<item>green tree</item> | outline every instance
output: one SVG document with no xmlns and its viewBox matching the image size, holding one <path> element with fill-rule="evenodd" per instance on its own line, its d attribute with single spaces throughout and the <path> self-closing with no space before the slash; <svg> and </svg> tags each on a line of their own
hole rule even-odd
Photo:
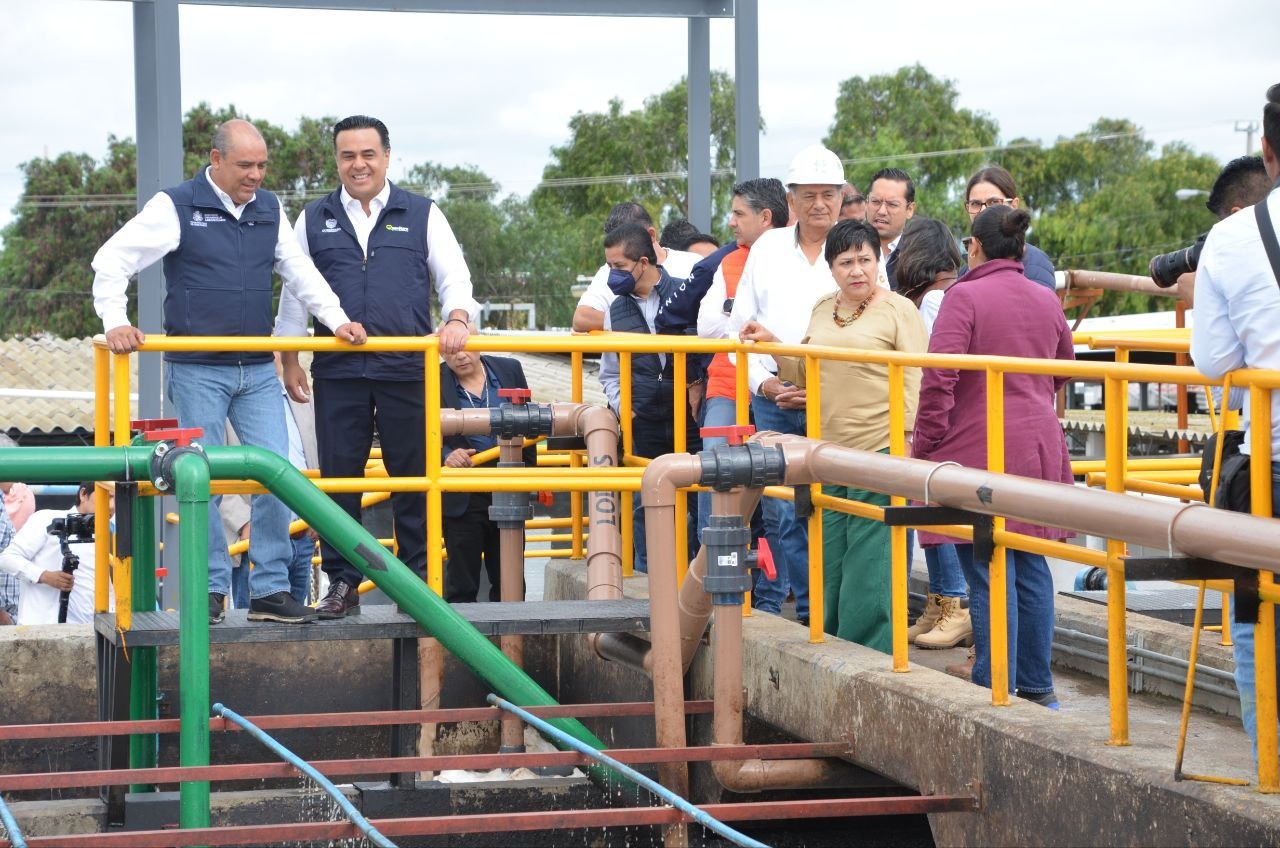
<svg viewBox="0 0 1280 848">
<path fill-rule="evenodd" d="M 607 112 L 578 113 L 569 120 L 570 139 L 563 145 L 551 148 L 552 161 L 544 168 L 542 184 L 530 195 L 539 217 L 567 219 L 579 234 L 579 247 L 573 266 L 580 270 L 594 269 L 601 259 L 601 226 L 610 208 L 621 201 L 638 201 L 650 212 L 659 230 L 666 222 L 688 216 L 687 80 L 683 78 L 672 87 L 645 100 L 641 108 L 625 112 L 621 100 L 611 100 Z M 734 84 L 725 72 L 713 72 L 711 82 L 711 161 L 714 174 L 712 182 L 712 220 L 720 230 L 728 214 L 735 161 Z"/>
<path fill-rule="evenodd" d="M 969 176 L 981 166 L 988 154 L 970 149 L 994 146 L 999 129 L 995 118 L 957 106 L 960 94 L 953 81 L 935 77 L 918 63 L 889 74 L 848 78 L 839 84 L 833 123 L 823 143 L 843 159 L 853 161 L 845 168 L 848 181 L 867 191 L 872 174 L 883 167 L 900 167 L 912 175 L 916 188 L 917 214 L 938 218 L 955 227 L 967 222 L 959 197 Z M 942 155 L 920 155 L 937 151 L 961 151 Z"/>
</svg>

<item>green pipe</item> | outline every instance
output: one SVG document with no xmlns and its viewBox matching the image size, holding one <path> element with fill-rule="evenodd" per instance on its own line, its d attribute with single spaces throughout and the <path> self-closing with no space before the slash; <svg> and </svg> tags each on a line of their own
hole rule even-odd
<svg viewBox="0 0 1280 848">
<path fill-rule="evenodd" d="M 179 740 L 180 764 L 183 768 L 210 764 L 209 719 L 210 715 L 209 636 L 207 615 L 209 530 L 210 466 L 203 454 L 192 451 L 176 457 L 173 463 L 173 475 L 179 513 L 180 736 Z M 186 781 L 180 786 L 180 826 L 184 829 L 210 827 L 210 785 L 208 781 Z"/>
<path fill-rule="evenodd" d="M 150 612 L 156 610 L 156 559 L 155 520 L 156 504 L 152 498 L 138 497 L 134 505 L 132 530 L 133 534 L 131 597 L 131 609 L 135 612 Z M 157 718 L 158 681 L 157 676 L 157 652 L 155 647 L 138 647 L 130 651 L 130 720 L 151 720 Z M 130 768 L 154 768 L 158 762 L 158 736 L 154 734 L 132 734 L 130 738 Z M 137 793 L 155 791 L 152 784 L 133 784 L 130 791 Z"/>
<path fill-rule="evenodd" d="M 554 705 L 556 701 L 446 602 L 427 587 L 423 580 L 386 550 L 367 531 L 282 457 L 262 449 L 250 447 L 221 447 L 208 449 L 212 477 L 219 479 L 251 479 L 260 482 L 317 532 L 449 651 L 508 700 L 523 706 Z M 556 719 L 551 722 L 563 732 L 593 747 L 605 747 L 578 719 Z"/>
</svg>

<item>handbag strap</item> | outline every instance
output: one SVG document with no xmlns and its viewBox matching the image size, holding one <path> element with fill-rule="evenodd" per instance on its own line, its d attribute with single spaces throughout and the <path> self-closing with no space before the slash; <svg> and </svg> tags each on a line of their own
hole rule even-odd
<svg viewBox="0 0 1280 848">
<path fill-rule="evenodd" d="M 1280 244 L 1277 240 L 1276 231 L 1271 219 L 1268 207 L 1268 202 L 1270 194 L 1255 205 L 1255 215 L 1259 228 L 1264 247 L 1272 268 L 1278 286 L 1280 286 Z"/>
</svg>

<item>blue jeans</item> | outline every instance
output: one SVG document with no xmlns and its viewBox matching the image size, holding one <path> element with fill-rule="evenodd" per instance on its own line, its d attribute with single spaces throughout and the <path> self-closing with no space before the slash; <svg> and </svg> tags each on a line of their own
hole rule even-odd
<svg viewBox="0 0 1280 848">
<path fill-rule="evenodd" d="M 289 565 L 289 574 L 290 594 L 299 604 L 306 604 L 310 593 L 312 570 L 312 561 L 316 547 L 315 542 L 304 532 L 301 536 L 291 539 L 293 558 Z M 233 606 L 237 609 L 247 609 L 249 605 L 249 585 L 250 561 L 247 555 L 241 555 L 239 562 L 234 564 L 231 578 Z"/>
<path fill-rule="evenodd" d="M 766 580 L 761 572 L 754 589 L 754 605 L 764 611 L 778 613 L 789 590 L 795 596 L 797 618 L 807 619 L 809 614 L 808 579 L 808 539 L 806 522 L 796 520 L 795 509 L 793 502 L 765 497 L 763 501 L 763 512 L 766 534 L 769 541 L 778 575 L 775 581 Z M 773 431 L 804 436 L 806 431 L 805 410 L 780 409 L 775 403 L 757 395 L 750 399 L 757 431 Z"/>
<path fill-rule="evenodd" d="M 1257 762 L 1257 706 L 1255 668 L 1255 626 L 1251 624 L 1241 624 L 1236 622 L 1232 613 L 1230 623 L 1230 631 L 1234 646 L 1235 669 L 1234 676 L 1240 699 L 1242 724 L 1251 741 L 1255 763 Z M 1280 623 L 1277 623 L 1277 638 L 1280 643 Z M 1277 670 L 1280 674 L 1280 652 L 1278 652 Z M 1234 600 L 1228 613 L 1234 610 Z"/>
<path fill-rule="evenodd" d="M 204 431 L 200 441 L 205 446 L 224 446 L 226 422 L 230 422 L 242 444 L 262 448 L 287 458 L 288 444 L 283 395 L 272 362 L 243 365 L 208 365 L 165 361 L 164 374 L 165 392 L 176 412 L 181 427 L 199 427 Z M 274 495 L 254 495 L 251 504 L 251 536 L 249 556 L 255 565 L 249 577 L 251 599 L 290 591 L 288 567 L 294 553 L 288 535 L 289 509 Z M 209 593 L 230 594 L 232 567 L 218 511 L 220 497 L 212 497 L 209 506 Z"/>
<path fill-rule="evenodd" d="M 1054 588 L 1045 557 L 1020 551 L 1007 550 L 1006 566 L 1009 690 L 1028 694 L 1041 694 L 1053 691 L 1053 682 L 1050 668 L 1054 620 Z M 970 589 L 970 609 L 975 641 L 975 663 L 972 674 L 972 682 L 989 688 L 991 684 L 990 647 L 990 614 L 989 573 L 987 565 L 973 563 L 973 544 L 959 544 L 954 546 Z"/>
<path fill-rule="evenodd" d="M 964 575 L 956 551 L 955 545 L 950 544 L 924 548 L 928 574 L 928 593 L 949 597 L 967 598 L 968 591 Z"/>
</svg>

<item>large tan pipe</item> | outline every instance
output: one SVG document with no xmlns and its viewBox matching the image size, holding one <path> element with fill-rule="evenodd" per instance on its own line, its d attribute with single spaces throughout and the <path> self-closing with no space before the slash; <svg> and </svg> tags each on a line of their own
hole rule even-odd
<svg viewBox="0 0 1280 848">
<path fill-rule="evenodd" d="M 1116 291 L 1135 292 L 1143 294 L 1174 298 L 1178 298 L 1178 291 L 1176 287 L 1164 288 L 1160 287 L 1148 276 L 1133 275 L 1107 272 L 1082 270 L 1068 270 L 1063 272 L 1066 290 L 1074 288 L 1089 288 Z"/>
<path fill-rule="evenodd" d="M 853 486 L 991 515 L 997 515 L 1120 540 L 1151 548 L 1280 573 L 1275 551 L 1280 548 L 1280 522 L 1211 508 L 1202 503 L 1185 504 L 1100 491 L 1077 486 L 850 449 L 833 443 L 771 433 L 757 436 L 761 443 L 781 446 L 786 460 L 787 485 L 821 482 Z"/>
<path fill-rule="evenodd" d="M 741 609 L 736 606 L 715 606 L 712 632 L 714 685 L 713 746 L 741 745 L 744 707 L 743 670 L 743 627 Z M 829 761 L 817 759 L 775 760 L 748 759 L 712 761 L 713 771 L 721 785 L 730 791 L 752 793 L 770 790 L 793 789 L 819 786 L 833 779 L 838 774 Z"/>
<path fill-rule="evenodd" d="M 524 529 L 522 521 L 519 527 L 503 527 L 499 530 L 500 538 L 500 597 L 502 601 L 521 602 L 525 600 L 524 585 Z M 501 752 L 524 752 L 524 724 L 518 717 L 508 716 L 503 719 L 501 730 Z M 515 437 L 510 439 L 498 439 L 500 465 L 508 467 L 523 466 L 523 438 Z M 523 668 L 523 637 L 516 635 L 504 635 L 500 637 L 500 649 L 518 667 Z"/>
<path fill-rule="evenodd" d="M 644 472 L 641 483 L 647 533 L 652 651 L 652 671 L 655 709 L 656 745 L 665 748 L 685 747 L 686 742 L 683 677 L 674 536 L 676 488 L 695 484 L 699 479 L 701 466 L 697 457 L 686 454 L 667 454 L 652 461 Z M 673 763 L 659 766 L 660 782 L 679 795 L 686 796 L 688 788 L 687 763 Z"/>
</svg>

